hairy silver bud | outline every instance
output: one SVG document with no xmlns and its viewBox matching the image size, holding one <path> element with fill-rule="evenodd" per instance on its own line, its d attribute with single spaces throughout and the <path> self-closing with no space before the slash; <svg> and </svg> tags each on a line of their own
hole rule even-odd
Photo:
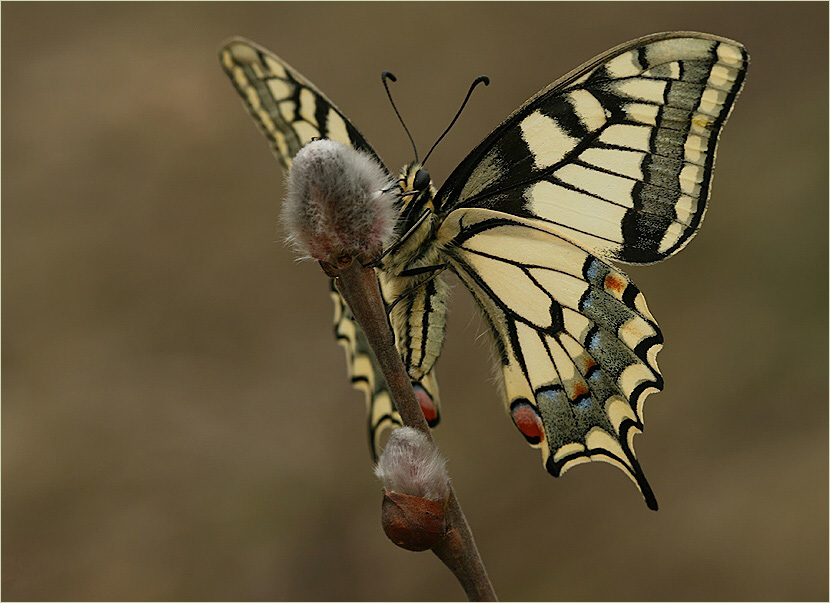
<svg viewBox="0 0 830 603">
<path fill-rule="evenodd" d="M 390 240 L 395 225 L 394 196 L 388 191 L 393 181 L 378 162 L 368 154 L 332 140 L 320 139 L 308 143 L 298 152 L 288 173 L 286 198 L 282 210 L 282 219 L 289 234 L 289 239 L 299 251 L 320 261 L 336 264 L 340 258 L 371 257 L 379 252 Z"/>
<path fill-rule="evenodd" d="M 445 467 L 445 462 L 432 442 L 424 433 L 409 427 L 394 429 L 374 471 L 385 487 L 381 515 L 382 526 L 388 538 L 397 545 L 408 550 L 423 551 L 434 547 L 446 536 L 445 508 L 450 491 L 449 480 Z"/>
<path fill-rule="evenodd" d="M 387 444 L 379 458 L 375 473 L 387 490 L 439 501 L 445 500 L 449 493 L 449 478 L 445 466 L 445 461 L 435 446 L 425 434 L 411 427 L 401 427 L 393 430 Z"/>
</svg>

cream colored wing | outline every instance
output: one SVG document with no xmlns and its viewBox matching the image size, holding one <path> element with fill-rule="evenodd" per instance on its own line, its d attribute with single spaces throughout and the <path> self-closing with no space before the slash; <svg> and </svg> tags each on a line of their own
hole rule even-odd
<svg viewBox="0 0 830 603">
<path fill-rule="evenodd" d="M 618 466 L 637 484 L 650 508 L 657 509 L 657 502 L 634 453 L 633 436 L 643 430 L 643 401 L 648 394 L 662 389 L 663 382 L 655 360 L 664 339 L 640 292 L 624 274 L 552 230 L 545 221 L 523 219 L 490 210 L 473 208 L 452 211 L 437 234 L 451 267 L 476 298 L 490 328 L 502 368 L 506 402 L 513 421 L 530 444 L 541 449 L 544 466 L 556 477 L 578 463 L 599 459 Z"/>
<path fill-rule="evenodd" d="M 289 169 L 295 154 L 313 138 L 328 138 L 367 152 L 383 165 L 370 145 L 335 105 L 307 79 L 277 56 L 261 46 L 242 38 L 233 38 L 225 43 L 220 50 L 220 62 L 251 113 L 272 145 L 274 152 L 284 168 Z M 335 308 L 335 336 L 346 349 L 349 374 L 355 387 L 365 392 L 368 412 L 368 431 L 373 458 L 377 458 L 388 430 L 401 424 L 380 369 L 364 335 L 338 291 L 333 285 L 331 293 Z M 432 365 L 437 356 L 421 346 L 418 331 L 414 328 L 415 320 L 400 313 L 414 311 L 420 298 L 419 294 L 407 299 L 398 310 L 399 320 L 394 322 L 401 330 L 401 352 L 412 376 L 415 392 L 430 425 L 436 425 L 440 419 L 438 389 Z M 408 351 L 411 345 L 416 350 L 414 355 Z M 417 317 L 424 317 L 423 310 Z"/>
<path fill-rule="evenodd" d="M 367 424 L 372 458 L 376 461 L 384 445 L 390 430 L 403 425 L 400 416 L 396 409 L 380 367 L 377 362 L 366 337 L 353 317 L 350 310 L 332 281 L 331 296 L 335 306 L 334 325 L 335 336 L 346 352 L 349 375 L 354 387 L 363 391 L 366 397 L 367 411 Z M 433 368 L 427 373 L 412 381 L 414 391 L 429 425 L 436 426 L 440 419 L 440 405 L 438 387 Z"/>
<path fill-rule="evenodd" d="M 749 58 L 743 46 L 731 40 L 693 32 L 671 32 L 648 36 L 619 46 L 590 61 L 538 93 L 497 128 L 460 164 L 437 193 L 436 204 L 446 213 L 458 207 L 480 207 L 549 222 L 552 228 L 599 256 L 637 264 L 655 263 L 679 251 L 695 235 L 706 212 L 718 137 L 744 81 Z"/>
<path fill-rule="evenodd" d="M 284 61 L 266 49 L 244 38 L 233 38 L 225 43 L 220 50 L 220 62 L 251 113 L 272 145 L 277 158 L 286 169 L 290 167 L 293 157 L 307 143 L 315 138 L 328 138 L 370 153 L 383 166 L 377 155 L 364 138 L 336 106 L 309 81 Z"/>
</svg>

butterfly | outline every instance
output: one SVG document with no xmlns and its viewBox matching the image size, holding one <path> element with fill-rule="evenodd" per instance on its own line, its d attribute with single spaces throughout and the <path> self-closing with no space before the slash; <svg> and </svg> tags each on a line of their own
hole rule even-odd
<svg viewBox="0 0 830 603">
<path fill-rule="evenodd" d="M 447 269 L 455 273 L 475 298 L 494 344 L 508 413 L 528 444 L 541 450 L 544 468 L 556 477 L 583 461 L 606 461 L 623 470 L 639 488 L 649 508 L 657 510 L 657 501 L 634 452 L 633 436 L 643 430 L 643 401 L 664 384 L 655 359 L 664 338 L 640 291 L 612 261 L 640 265 L 662 261 L 682 249 L 696 233 L 706 212 L 719 134 L 742 87 L 749 59 L 742 44 L 723 38 L 689 31 L 653 34 L 615 47 L 591 60 L 535 94 L 475 147 L 437 190 L 417 159 L 397 172 L 397 239 L 378 261 L 375 268 L 398 348 L 428 423 L 435 426 L 441 414 L 435 368 L 444 341 L 448 288 L 439 275 Z M 332 139 L 363 152 L 390 174 L 365 138 L 322 92 L 281 58 L 248 40 L 234 37 L 220 49 L 220 62 L 286 170 L 301 147 L 318 138 Z M 402 424 L 366 338 L 333 283 L 336 337 L 346 349 L 351 381 L 366 393 L 370 445 L 376 459 L 386 431 Z"/>
</svg>

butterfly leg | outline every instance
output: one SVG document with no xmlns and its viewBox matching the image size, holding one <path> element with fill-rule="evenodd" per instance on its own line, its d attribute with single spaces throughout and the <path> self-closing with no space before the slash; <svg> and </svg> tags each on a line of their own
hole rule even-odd
<svg viewBox="0 0 830 603">
<path fill-rule="evenodd" d="M 426 279 L 420 281 L 395 298 L 395 299 L 387 308 L 387 316 L 391 315 L 393 308 L 401 301 L 405 299 L 416 291 L 422 286 L 439 275 L 443 270 L 447 268 L 447 264 L 438 264 L 440 265 L 427 266 L 411 269 L 403 272 L 400 276 L 410 277 L 431 272 L 434 272 Z"/>
<path fill-rule="evenodd" d="M 365 267 L 379 267 L 386 256 L 400 248 L 407 241 L 409 236 L 419 228 L 427 217 L 432 213 L 431 210 L 427 210 L 422 214 L 411 228 L 394 243 L 385 250 L 374 260 L 363 265 Z"/>
</svg>

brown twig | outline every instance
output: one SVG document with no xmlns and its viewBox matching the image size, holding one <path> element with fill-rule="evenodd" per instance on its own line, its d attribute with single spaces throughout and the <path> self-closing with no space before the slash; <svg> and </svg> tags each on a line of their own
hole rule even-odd
<svg viewBox="0 0 830 603">
<path fill-rule="evenodd" d="M 394 341 L 394 336 L 390 331 L 374 268 L 364 268 L 358 260 L 344 266 L 345 260 L 338 271 L 337 282 L 341 293 L 349 305 L 355 318 L 361 326 L 375 354 L 403 423 L 424 433 L 432 440 L 431 433 L 415 395 L 409 378 Z M 446 509 L 446 535 L 432 550 L 458 579 L 470 601 L 497 601 L 496 596 L 474 541 L 471 531 L 453 490 L 450 488 Z M 324 266 L 324 270 L 331 274 L 331 268 Z"/>
</svg>

